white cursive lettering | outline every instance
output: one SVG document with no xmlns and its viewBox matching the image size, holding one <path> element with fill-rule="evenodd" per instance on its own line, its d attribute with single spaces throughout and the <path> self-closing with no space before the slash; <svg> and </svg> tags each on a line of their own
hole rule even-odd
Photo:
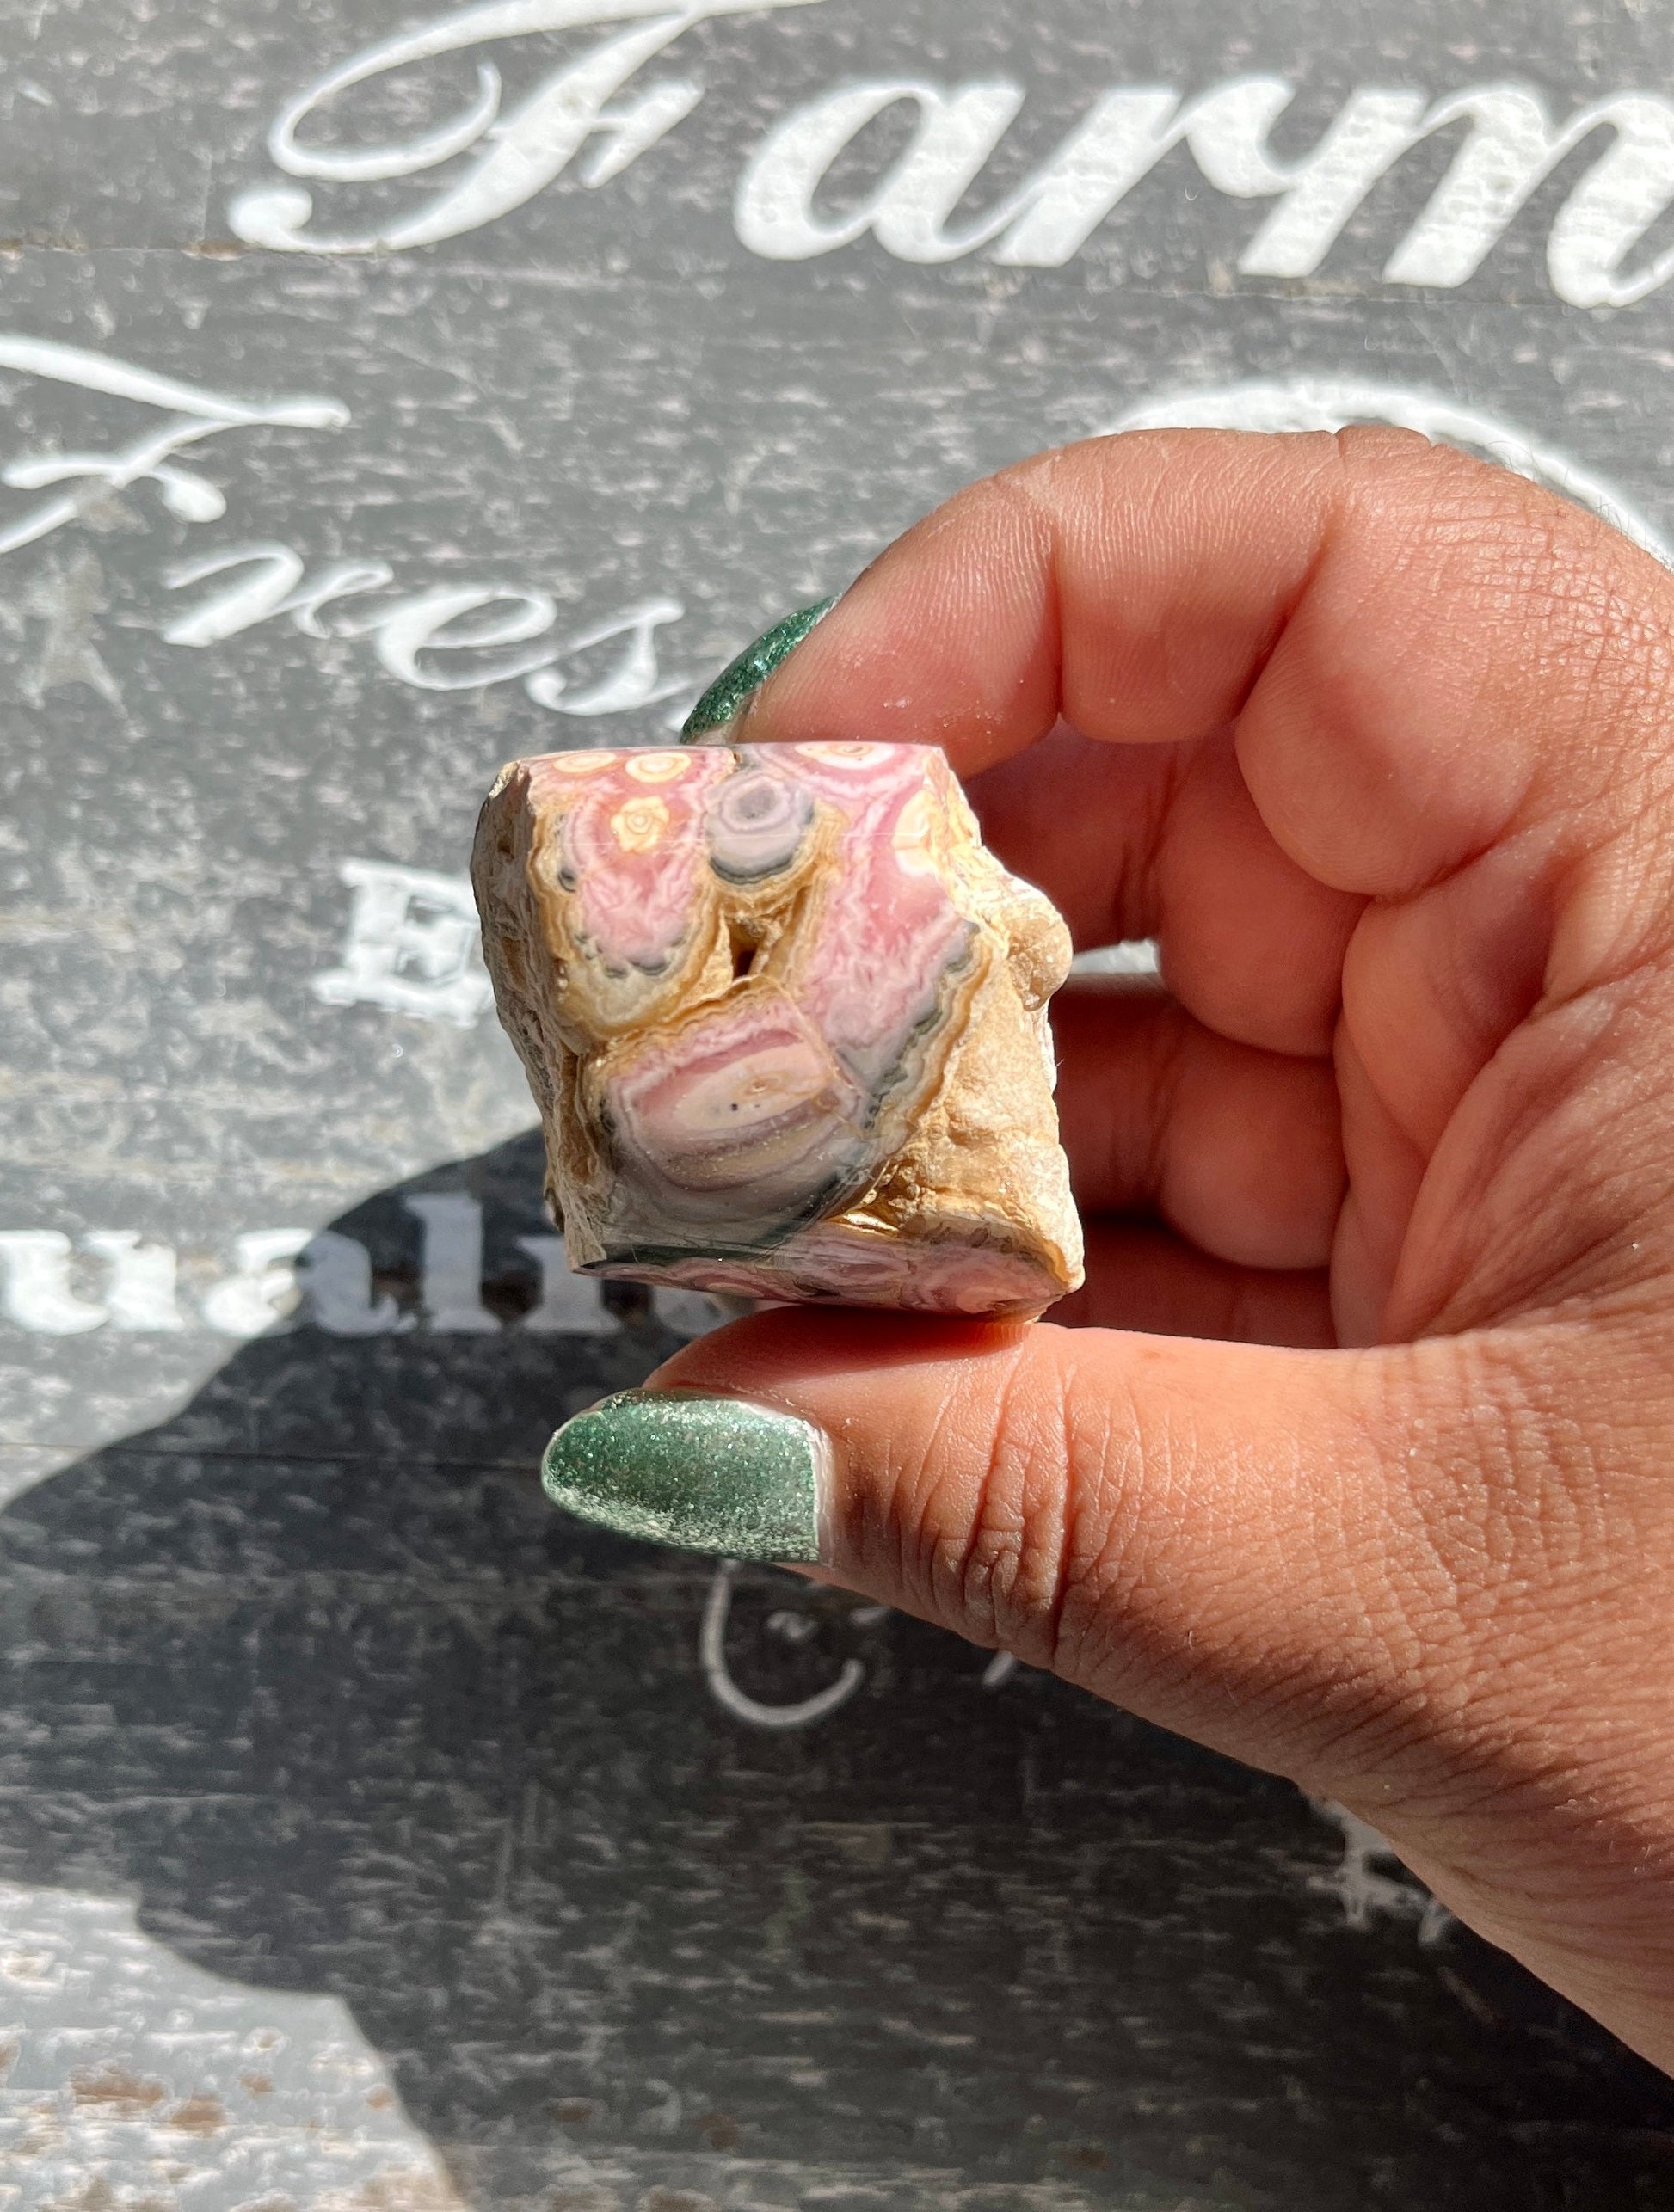
<svg viewBox="0 0 1674 2212">
<path fill-rule="evenodd" d="M 448 692 L 509 680 L 546 665 L 552 656 L 550 648 L 464 671 L 440 671 L 420 660 L 428 650 L 440 652 L 519 643 L 537 637 L 550 628 L 557 612 L 554 600 L 545 593 L 492 585 L 434 587 L 351 626 L 371 632 L 378 659 L 387 672 L 416 688 Z M 504 611 L 460 628 L 465 617 L 497 605 Z"/>
<path fill-rule="evenodd" d="M 77 486 L 38 504 L 0 533 L 0 555 L 29 545 L 77 519 L 90 501 L 141 482 L 152 482 L 169 511 L 187 523 L 216 519 L 226 510 L 224 495 L 205 477 L 172 464 L 169 456 L 229 429 L 270 427 L 338 428 L 349 421 L 348 409 L 334 400 L 310 396 L 255 403 L 160 375 L 116 358 L 66 344 L 0 332 L 0 367 L 168 411 L 177 419 L 114 452 L 71 452 L 19 457 L 0 470 L 0 482 L 22 490 L 69 482 Z"/>
<path fill-rule="evenodd" d="M 182 588 L 234 569 L 249 568 L 254 573 L 214 593 L 162 630 L 165 642 L 199 648 L 218 642 L 260 623 L 287 613 L 304 634 L 321 639 L 335 634 L 321 622 L 321 610 L 331 602 L 382 587 L 393 581 L 393 570 L 381 562 L 348 562 L 334 564 L 306 583 L 303 559 L 289 545 L 271 542 L 233 550 L 170 568 L 163 578 L 169 588 Z"/>
<path fill-rule="evenodd" d="M 235 236 L 271 249 L 342 254 L 428 245 L 482 227 L 520 207 L 564 173 L 589 138 L 600 133 L 604 142 L 582 171 L 583 183 L 594 187 L 615 176 L 690 114 L 702 96 L 703 86 L 689 78 L 659 82 L 623 108 L 607 105 L 643 65 L 696 24 L 707 19 L 820 3 L 818 0 L 690 0 L 671 9 L 666 0 L 488 0 L 375 45 L 328 72 L 280 112 L 268 136 L 274 163 L 292 175 L 343 183 L 411 176 L 479 148 L 467 171 L 422 208 L 370 230 L 333 237 L 310 231 L 313 197 L 298 186 L 260 187 L 237 195 L 228 213 Z M 457 116 L 403 144 L 350 151 L 310 149 L 298 137 L 302 123 L 323 102 L 393 69 L 484 44 L 538 34 L 623 22 L 636 22 L 544 78 L 516 109 L 502 114 L 500 74 L 490 62 L 479 61 L 476 96 Z"/>
<path fill-rule="evenodd" d="M 1555 127 L 1537 93 L 1509 84 L 1483 88 L 1441 101 L 1425 119 L 1420 136 L 1465 117 L 1475 126 L 1420 218 L 1383 269 L 1388 281 L 1452 286 L 1466 282 L 1541 182 L 1582 142 L 1606 126 L 1615 130 L 1616 142 L 1573 190 L 1555 217 L 1548 241 L 1548 271 L 1557 296 L 1577 306 L 1624 305 L 1644 297 L 1674 274 L 1674 249 L 1665 252 L 1634 277 L 1621 276 L 1621 262 L 1674 200 L 1674 102 L 1640 95 L 1620 95 L 1585 108 Z"/>
<path fill-rule="evenodd" d="M 1557 126 L 1536 92 L 1511 83 L 1472 88 L 1432 103 L 1419 91 L 1358 88 L 1306 158 L 1282 163 L 1269 151 L 1268 133 L 1293 99 L 1293 86 L 1280 77 L 1250 77 L 1213 88 L 1191 102 L 1167 87 L 1119 87 L 1105 94 L 1044 165 L 988 212 L 951 231 L 948 222 L 1022 109 L 1023 88 L 1001 80 L 949 90 L 907 78 L 843 87 L 791 114 L 771 132 L 747 167 L 735 201 L 737 232 L 746 247 L 770 259 L 803 260 L 851 244 L 869 231 L 896 257 L 921 264 L 952 261 L 992 243 L 994 260 L 1012 267 L 1062 266 L 1168 151 L 1184 143 L 1207 181 L 1231 198 L 1277 197 L 1281 203 L 1246 247 L 1238 266 L 1247 274 L 1300 279 L 1316 271 L 1375 184 L 1424 140 L 1464 120 L 1473 128 L 1423 213 L 1383 268 L 1384 281 L 1454 288 L 1469 280 L 1541 182 L 1586 138 L 1608 126 L 1616 138 L 1559 209 L 1548 241 L 1549 280 L 1560 298 L 1581 306 L 1622 305 L 1645 297 L 1674 275 L 1674 248 L 1627 276 L 1621 265 L 1674 199 L 1674 101 L 1625 92 L 1592 104 Z M 920 116 L 913 141 L 860 205 L 835 218 L 821 215 L 816 194 L 835 159 L 871 120 L 902 101 L 915 102 Z"/>
<path fill-rule="evenodd" d="M 950 238 L 945 222 L 986 164 L 1023 106 L 1023 88 L 1006 82 L 972 84 L 951 93 L 914 79 L 846 87 L 792 114 L 770 134 L 747 167 L 735 199 L 735 224 L 740 239 L 749 249 L 769 259 L 804 260 L 853 243 L 870 230 L 898 257 L 920 263 L 950 261 L 969 252 L 994 233 L 995 218 Z M 837 157 L 865 127 L 892 106 L 910 100 L 918 108 L 918 124 L 910 146 L 860 206 L 836 219 L 823 218 L 815 207 L 817 190 Z"/>
<path fill-rule="evenodd" d="M 413 687 L 436 691 L 474 690 L 522 678 L 526 694 L 543 709 L 574 718 L 629 714 L 675 697 L 688 703 L 695 690 L 689 677 L 664 675 L 657 661 L 656 631 L 684 618 L 681 602 L 661 597 L 639 602 L 569 636 L 499 661 L 448 669 L 437 657 L 542 639 L 556 618 L 556 603 L 548 593 L 498 583 L 437 587 L 376 605 L 369 611 L 328 622 L 323 612 L 331 605 L 378 591 L 393 581 L 393 571 L 383 562 L 351 560 L 331 564 L 310 578 L 301 555 L 286 544 L 269 541 L 231 549 L 167 570 L 163 581 L 175 590 L 243 571 L 162 628 L 169 643 L 202 648 L 283 616 L 310 637 L 366 637 L 385 672 Z M 587 657 L 617 638 L 624 642 L 614 665 L 581 681 L 558 664 Z"/>
</svg>

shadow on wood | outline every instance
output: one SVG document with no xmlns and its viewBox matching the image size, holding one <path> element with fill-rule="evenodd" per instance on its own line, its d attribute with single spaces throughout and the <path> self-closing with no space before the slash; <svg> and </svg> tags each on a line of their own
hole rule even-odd
<svg viewBox="0 0 1674 2212">
<path fill-rule="evenodd" d="M 140 1925 L 200 1965 L 252 1985 L 339 1993 L 394 2072 L 409 2112 L 478 2204 L 632 2205 L 655 2188 L 749 2203 L 942 2204 L 992 2212 L 1080 2206 L 1427 2212 L 1674 2203 L 1674 2097 L 1569 2007 L 1457 1929 L 1421 1949 L 1411 1913 L 1352 1929 L 1328 1883 L 1339 1841 L 1287 1785 L 1236 1768 L 1034 1674 L 988 1681 L 984 1656 L 926 1628 L 769 1573 L 740 1579 L 727 1647 L 738 1683 L 765 1703 L 808 1699 L 855 1660 L 865 1674 L 852 1699 L 806 1729 L 753 1729 L 711 1697 L 697 1655 L 709 1568 L 598 1536 L 546 1507 L 533 1468 L 557 1416 L 646 1373 L 674 1344 L 631 1291 L 612 1335 L 285 1332 L 244 1347 L 175 1419 L 89 1457 L 22 1497 L 0 1519 L 7 1646 L 0 1874 L 140 1900 Z M 535 1301 L 539 1162 L 532 1136 L 378 1195 L 335 1226 L 372 1253 L 375 1290 L 411 1302 L 420 1260 L 413 1196 L 468 1192 L 484 1207 L 484 1302 L 508 1323 Z M 575 2193 L 576 2150 L 599 2178 Z"/>
</svg>

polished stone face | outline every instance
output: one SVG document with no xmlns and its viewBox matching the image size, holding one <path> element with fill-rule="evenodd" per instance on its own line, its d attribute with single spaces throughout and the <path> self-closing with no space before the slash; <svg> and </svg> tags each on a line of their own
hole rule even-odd
<svg viewBox="0 0 1674 2212">
<path fill-rule="evenodd" d="M 562 753 L 515 763 L 503 773 L 482 815 L 473 872 L 501 1015 L 526 1065 L 547 1134 L 550 1198 L 564 1222 L 572 1265 L 596 1274 L 783 1300 L 827 1300 L 976 1314 L 1037 1312 L 1080 1281 L 1080 1234 L 1057 1134 L 1045 1005 L 1069 964 L 1068 935 L 1049 903 L 987 854 L 957 780 L 937 747 L 859 743 Z"/>
</svg>

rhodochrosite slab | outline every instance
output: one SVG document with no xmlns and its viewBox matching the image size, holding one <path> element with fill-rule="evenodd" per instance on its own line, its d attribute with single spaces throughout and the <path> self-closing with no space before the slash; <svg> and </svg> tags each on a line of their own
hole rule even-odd
<svg viewBox="0 0 1674 2212">
<path fill-rule="evenodd" d="M 514 763 L 501 774 L 479 824 L 472 869 L 500 1015 L 525 1062 L 546 1131 L 549 1195 L 578 1271 L 779 1300 L 831 1300 L 974 1314 L 1035 1314 L 1080 1281 L 1080 1235 L 1057 1133 L 1046 1004 L 1068 972 L 1070 941 L 1053 906 L 989 856 L 945 757 L 933 747 L 847 743 L 561 753 Z"/>
</svg>

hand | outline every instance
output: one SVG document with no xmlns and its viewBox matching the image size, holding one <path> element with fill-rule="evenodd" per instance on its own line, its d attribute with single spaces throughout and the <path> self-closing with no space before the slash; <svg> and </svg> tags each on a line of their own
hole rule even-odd
<svg viewBox="0 0 1674 2212">
<path fill-rule="evenodd" d="M 1329 438 L 1142 433 L 1048 454 L 963 494 L 886 553 L 757 694 L 742 734 L 750 742 L 862 736 L 939 742 L 965 777 L 1000 857 L 1057 900 L 1081 945 L 1156 936 L 1166 986 L 1070 990 L 1058 1003 L 1063 1128 L 1090 1236 L 1087 1289 L 1033 1329 L 780 1309 L 693 1343 L 655 1381 L 792 1413 L 831 1441 L 800 1462 L 824 1483 L 822 1572 L 1345 1803 L 1379 1828 L 1446 1904 L 1655 2061 L 1674 2067 L 1674 578 L 1601 524 L 1519 481 L 1400 433 Z"/>
</svg>

